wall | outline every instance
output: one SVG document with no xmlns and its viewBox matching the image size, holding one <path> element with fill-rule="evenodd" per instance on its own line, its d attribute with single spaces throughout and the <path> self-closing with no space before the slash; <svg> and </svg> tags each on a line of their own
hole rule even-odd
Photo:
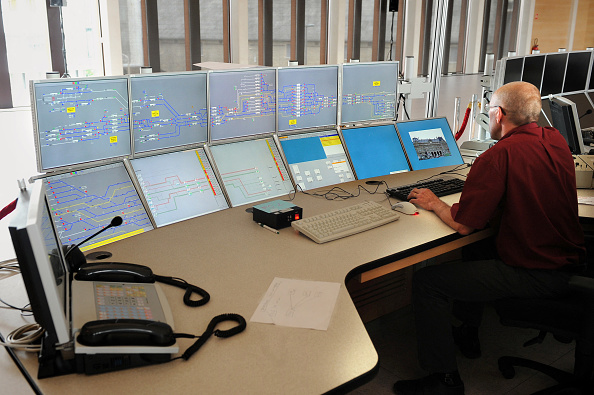
<svg viewBox="0 0 594 395">
<path fill-rule="evenodd" d="M 572 1 L 546 0 L 536 0 L 535 5 L 532 35 L 532 43 L 536 37 L 541 53 L 553 52 L 557 52 L 559 48 L 567 48 L 567 50 L 583 50 L 587 47 L 594 46 L 594 0 L 578 0 L 578 10 L 575 24 L 574 39 L 572 48 L 568 48 L 571 19 L 571 15 Z"/>
</svg>

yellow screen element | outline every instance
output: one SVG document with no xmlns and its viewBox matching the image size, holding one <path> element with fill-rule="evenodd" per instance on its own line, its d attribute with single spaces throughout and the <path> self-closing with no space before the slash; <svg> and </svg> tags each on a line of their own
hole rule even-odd
<svg viewBox="0 0 594 395">
<path fill-rule="evenodd" d="M 144 232 L 143 228 L 138 230 L 120 235 L 115 237 L 100 241 L 96 243 L 83 247 L 79 249 L 84 252 L 85 251 L 89 250 L 109 244 L 113 242 L 127 238 Z"/>
<path fill-rule="evenodd" d="M 109 138 L 109 142 L 112 143 L 117 143 L 118 139 L 118 137 L 116 136 L 110 136 Z"/>
<path fill-rule="evenodd" d="M 338 136 L 332 136 L 328 137 L 324 137 L 320 138 L 322 145 L 323 146 L 341 145 L 340 139 Z"/>
<path fill-rule="evenodd" d="M 381 81 L 373 81 L 373 86 L 376 87 L 380 86 L 381 85 Z"/>
<path fill-rule="evenodd" d="M 151 116 L 154 117 L 159 117 L 159 110 L 153 110 L 155 111 L 151 111 Z"/>
<path fill-rule="evenodd" d="M 76 107 L 67 107 L 67 113 L 75 113 L 76 111 Z"/>
</svg>

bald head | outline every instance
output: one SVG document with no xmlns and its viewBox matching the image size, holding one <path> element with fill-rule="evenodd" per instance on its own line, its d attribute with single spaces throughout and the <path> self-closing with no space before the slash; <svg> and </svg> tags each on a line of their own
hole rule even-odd
<svg viewBox="0 0 594 395">
<path fill-rule="evenodd" d="M 515 126 L 520 126 L 529 123 L 538 121 L 542 105 L 540 93 L 538 89 L 532 84 L 521 81 L 516 81 L 504 85 L 495 91 L 490 102 L 502 107 L 505 111 L 508 122 Z"/>
</svg>

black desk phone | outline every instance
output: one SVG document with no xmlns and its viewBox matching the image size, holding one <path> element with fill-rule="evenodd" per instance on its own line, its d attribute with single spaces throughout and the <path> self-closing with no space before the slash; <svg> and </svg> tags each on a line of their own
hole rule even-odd
<svg viewBox="0 0 594 395">
<path fill-rule="evenodd" d="M 86 281 L 123 282 L 149 283 L 153 283 L 157 280 L 151 269 L 147 266 L 129 263 L 111 262 L 101 262 L 99 263 L 86 263 L 79 268 L 75 276 L 75 280 Z"/>
<path fill-rule="evenodd" d="M 80 343 L 87 346 L 135 345 L 140 346 L 172 346 L 175 342 L 175 338 L 171 327 L 166 323 L 155 321 L 136 319 L 107 319 L 87 322 L 83 325 L 77 338 Z"/>
</svg>

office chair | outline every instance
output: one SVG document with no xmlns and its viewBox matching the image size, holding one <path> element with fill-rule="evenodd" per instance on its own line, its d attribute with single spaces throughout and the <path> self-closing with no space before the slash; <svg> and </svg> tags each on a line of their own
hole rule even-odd
<svg viewBox="0 0 594 395">
<path fill-rule="evenodd" d="M 525 328 L 533 328 L 541 331 L 537 337 L 525 343 L 524 346 L 541 343 L 547 333 L 551 333 L 557 340 L 567 343 L 576 340 L 574 372 L 569 373 L 545 364 L 523 358 L 508 356 L 500 357 L 498 361 L 499 369 L 505 378 L 510 379 L 514 377 L 515 371 L 514 366 L 525 367 L 539 371 L 556 380 L 558 384 L 533 394 L 594 394 L 594 382 L 592 376 L 594 369 L 594 278 L 579 275 L 575 275 L 570 278 L 569 282 L 575 293 L 559 299 L 520 299 L 512 298 L 499 301 L 495 303 L 495 308 L 503 325 Z"/>
</svg>

